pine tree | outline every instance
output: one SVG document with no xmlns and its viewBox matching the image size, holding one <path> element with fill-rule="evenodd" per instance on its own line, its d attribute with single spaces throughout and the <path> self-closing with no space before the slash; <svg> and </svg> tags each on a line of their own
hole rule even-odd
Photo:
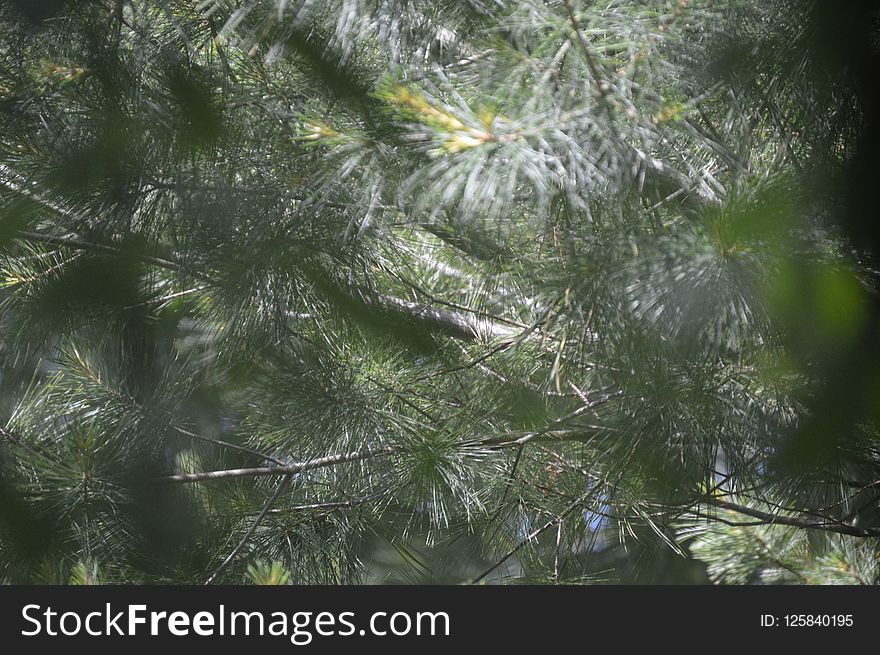
<svg viewBox="0 0 880 655">
<path fill-rule="evenodd" d="M 875 583 L 878 579 L 878 379 L 877 230 L 872 224 L 870 63 L 879 57 L 870 3 L 762 1 L 404 0 L 102 0 L 33 3 L 21 0 L 0 8 L 0 568 L 6 581 L 88 584 L 126 582 L 241 583 L 710 581 L 732 583 Z"/>
</svg>

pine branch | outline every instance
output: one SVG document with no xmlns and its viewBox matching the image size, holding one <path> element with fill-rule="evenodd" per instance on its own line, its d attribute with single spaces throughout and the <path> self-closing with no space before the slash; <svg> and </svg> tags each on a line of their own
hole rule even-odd
<svg viewBox="0 0 880 655">
<path fill-rule="evenodd" d="M 375 300 L 382 308 L 396 310 L 425 326 L 444 333 L 449 336 L 468 341 L 479 340 L 491 340 L 510 337 L 516 335 L 516 330 L 508 325 L 466 313 L 435 306 L 427 303 L 414 302 L 383 294 L 374 295 Z"/>
<path fill-rule="evenodd" d="M 567 507 L 560 514 L 532 532 L 504 555 L 491 566 L 470 581 L 470 584 L 477 584 L 502 565 L 524 547 L 549 529 L 561 523 L 569 514 L 580 506 L 590 495 L 589 493 L 578 498 Z"/>
<path fill-rule="evenodd" d="M 344 501 L 330 501 L 295 505 L 288 507 L 270 509 L 269 514 L 284 514 L 296 512 L 318 510 L 323 510 L 328 512 L 340 509 L 347 509 L 357 507 L 381 498 L 389 492 L 384 490 L 364 496 Z"/>
<path fill-rule="evenodd" d="M 230 449 L 249 454 L 274 463 L 280 466 L 285 464 L 269 455 L 253 449 L 226 441 L 198 434 L 172 424 L 169 427 L 180 434 L 189 438 L 213 444 L 223 448 Z"/>
<path fill-rule="evenodd" d="M 167 476 L 161 479 L 165 482 L 176 483 L 194 483 L 219 479 L 284 475 L 333 466 L 344 463 L 406 453 L 405 447 L 389 447 L 332 455 L 305 462 L 277 466 L 219 470 L 215 471 Z M 492 437 L 465 441 L 460 444 L 469 448 L 490 448 L 494 449 L 517 448 L 532 442 L 539 442 L 542 436 L 548 435 L 568 421 L 609 402 L 620 394 L 613 394 L 599 399 L 581 407 L 554 421 L 541 430 L 529 432 L 519 438 L 503 437 Z M 557 443 L 570 440 L 563 436 L 550 435 L 549 440 Z M 570 441 L 583 441 L 583 435 L 578 432 Z"/>
<path fill-rule="evenodd" d="M 163 481 L 173 483 L 190 483 L 222 479 L 284 475 L 290 475 L 350 462 L 359 461 L 392 455 L 400 451 L 391 447 L 385 447 L 332 455 L 308 461 L 279 466 L 235 469 L 229 469 L 198 473 L 174 475 L 162 478 Z"/>
<path fill-rule="evenodd" d="M 222 572 L 226 567 L 237 555 L 246 544 L 270 510 L 274 503 L 289 485 L 294 476 L 287 474 L 277 486 L 275 490 L 264 505 L 261 511 L 235 547 L 209 577 L 203 584 L 207 585 L 211 584 Z"/>
<path fill-rule="evenodd" d="M 21 230 L 15 233 L 16 237 L 28 242 L 39 243 L 58 248 L 66 248 L 88 252 L 96 252 L 110 254 L 118 254 L 124 252 L 122 248 L 74 237 L 50 235 L 29 231 Z M 169 270 L 177 271 L 182 269 L 180 263 L 173 260 L 141 253 L 127 253 L 138 258 L 145 263 Z"/>
<path fill-rule="evenodd" d="M 880 528 L 860 528 L 844 523 L 833 522 L 774 514 L 717 498 L 709 496 L 703 498 L 704 501 L 718 508 L 725 509 L 761 520 L 766 525 L 784 525 L 801 528 L 835 533 L 857 537 L 880 537 Z"/>
<path fill-rule="evenodd" d="M 704 180 L 693 181 L 687 176 L 653 156 L 624 142 L 615 130 L 616 139 L 634 162 L 638 162 L 643 169 L 665 193 L 675 193 L 682 190 L 685 195 L 683 199 L 699 206 L 721 206 L 721 200 Z M 598 63 L 586 37 L 581 29 L 579 20 L 570 1 L 564 0 L 564 4 L 575 35 L 597 88 L 600 102 L 608 114 L 609 124 L 613 127 L 616 122 L 615 111 L 618 105 L 611 93 L 611 86 L 599 69 Z"/>
<path fill-rule="evenodd" d="M 502 323 L 488 319 L 480 319 L 468 313 L 435 306 L 425 303 L 418 303 L 384 294 L 366 295 L 357 288 L 351 288 L 349 292 L 353 298 L 359 298 L 369 303 L 375 303 L 382 308 L 400 313 L 429 329 L 436 330 L 455 338 L 470 341 L 481 339 L 492 339 L 512 336 L 512 328 Z M 65 247 L 92 252 L 117 253 L 124 252 L 119 246 L 91 242 L 77 237 L 65 237 L 38 233 L 30 231 L 18 231 L 15 236 L 24 240 L 59 247 Z M 170 270 L 180 271 L 210 282 L 212 277 L 192 267 L 184 267 L 180 262 L 180 257 L 171 253 L 162 257 L 136 253 L 139 258 L 146 263 Z M 7 184 L 7 180 L 0 178 L 0 183 L 17 192 L 21 193 L 63 218 L 82 220 L 82 217 L 64 208 L 61 204 L 49 201 L 39 194 L 26 188 L 19 182 Z M 9 176 L 11 170 L 0 163 L 0 175 Z"/>
</svg>

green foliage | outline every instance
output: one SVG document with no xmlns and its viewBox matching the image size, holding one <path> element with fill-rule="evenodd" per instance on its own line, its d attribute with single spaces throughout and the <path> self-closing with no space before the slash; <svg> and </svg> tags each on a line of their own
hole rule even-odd
<svg viewBox="0 0 880 655">
<path fill-rule="evenodd" d="M 830 11 L 827 3 L 780 0 L 610 1 L 237 0 L 120 2 L 0 7 L 0 577 L 20 582 L 111 583 L 606 582 L 828 583 L 877 581 L 880 351 L 873 207 L 863 170 L 870 109 L 859 59 L 877 53 L 870 31 L 835 51 L 841 24 L 869 24 L 860 3 Z"/>
<path fill-rule="evenodd" d="M 724 521 L 716 521 L 710 526 L 705 523 L 693 526 L 684 532 L 683 536 L 690 540 L 689 549 L 693 556 L 705 562 L 709 579 L 718 584 L 875 584 L 878 577 L 876 552 L 872 545 L 861 540 L 839 535 L 817 537 L 802 529 L 780 526 L 750 524 L 731 512 L 722 512 L 718 515 Z"/>
<path fill-rule="evenodd" d="M 289 578 L 289 572 L 285 570 L 281 562 L 275 561 L 270 564 L 263 562 L 258 562 L 254 565 L 249 565 L 247 571 L 247 577 L 253 584 L 260 585 L 286 585 Z"/>
</svg>

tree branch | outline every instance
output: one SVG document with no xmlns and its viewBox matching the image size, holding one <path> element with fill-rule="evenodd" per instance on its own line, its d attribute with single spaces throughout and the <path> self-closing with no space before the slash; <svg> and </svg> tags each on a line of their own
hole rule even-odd
<svg viewBox="0 0 880 655">
<path fill-rule="evenodd" d="M 362 300 L 375 303 L 383 308 L 401 313 L 430 328 L 459 339 L 471 341 L 482 338 L 491 339 L 511 336 L 516 332 L 510 327 L 490 319 L 478 318 L 466 312 L 437 307 L 426 303 L 418 303 L 387 295 L 378 294 Z M 87 218 L 40 194 L 18 174 L 5 165 L 0 164 L 0 185 L 24 196 L 67 221 L 77 224 L 89 224 Z M 32 231 L 20 230 L 15 235 L 22 240 L 50 245 L 94 252 L 115 253 L 124 252 L 119 246 L 92 242 L 78 237 L 50 235 Z M 161 257 L 137 253 L 138 257 L 147 263 L 169 270 L 182 271 L 211 282 L 210 277 L 199 271 L 183 267 L 179 258 L 171 252 Z M 357 289 L 350 289 L 351 296 L 362 295 Z"/>
<path fill-rule="evenodd" d="M 289 485 L 292 479 L 292 475 L 288 475 L 279 483 L 273 493 L 264 505 L 261 511 L 236 546 L 203 584 L 207 585 L 211 584 L 242 549 L 270 510 L 275 501 L 279 498 L 282 493 Z"/>
<path fill-rule="evenodd" d="M 860 528 L 844 523 L 821 521 L 775 514 L 709 496 L 702 499 L 716 507 L 759 519 L 767 525 L 784 525 L 798 528 L 820 530 L 858 537 L 880 537 L 880 528 Z"/>
<path fill-rule="evenodd" d="M 565 517 L 578 507 L 585 501 L 589 494 L 578 498 L 565 509 L 560 515 L 555 517 L 542 526 L 532 532 L 491 566 L 471 581 L 470 584 L 476 584 L 482 580 L 499 567 L 528 543 L 539 536 L 544 532 L 554 526 L 561 523 Z"/>
<path fill-rule="evenodd" d="M 173 475 L 162 478 L 163 481 L 173 483 L 189 483 L 206 481 L 210 480 L 295 474 L 348 462 L 358 461 L 397 454 L 399 449 L 389 447 L 332 455 L 307 461 L 294 463 L 281 466 L 229 469 L 197 473 Z"/>
</svg>

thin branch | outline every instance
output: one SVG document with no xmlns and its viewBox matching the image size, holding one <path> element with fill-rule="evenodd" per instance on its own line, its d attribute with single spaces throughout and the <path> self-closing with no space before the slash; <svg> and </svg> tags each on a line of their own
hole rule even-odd
<svg viewBox="0 0 880 655">
<path fill-rule="evenodd" d="M 344 509 L 353 508 L 381 498 L 388 492 L 384 490 L 364 496 L 345 501 L 331 501 L 315 503 L 296 505 L 288 507 L 271 509 L 268 513 L 275 514 L 285 514 L 293 512 L 313 510 L 320 510 L 333 511 L 339 509 Z"/>
<path fill-rule="evenodd" d="M 481 442 L 481 445 L 500 447 L 515 445 L 519 446 L 530 442 L 535 439 L 548 433 L 567 422 L 584 414 L 585 413 L 609 402 L 614 398 L 621 394 L 616 394 L 608 395 L 584 405 L 561 417 L 540 430 L 529 432 L 519 438 L 512 440 L 508 437 L 487 439 Z"/>
<path fill-rule="evenodd" d="M 880 537 L 880 528 L 859 528 L 845 523 L 829 522 L 819 522 L 808 519 L 774 514 L 753 508 L 712 497 L 704 497 L 704 501 L 716 507 L 728 510 L 764 521 L 768 525 L 784 525 L 806 529 L 812 529 L 858 537 Z"/>
<path fill-rule="evenodd" d="M 695 196 L 699 205 L 718 206 L 722 202 L 704 180 L 693 181 L 687 176 L 649 154 L 618 139 L 622 146 L 629 151 L 628 155 L 638 161 L 645 171 L 661 181 L 674 186 L 673 191 L 684 189 L 688 196 Z M 610 84 L 604 79 L 586 37 L 580 27 L 579 21 L 569 0 L 565 0 L 564 4 L 579 45 L 583 53 L 592 77 L 596 83 L 600 102 L 605 106 L 612 129 L 615 124 L 614 107 L 618 104 L 610 92 Z"/>
<path fill-rule="evenodd" d="M 578 498 L 565 509 L 559 516 L 555 517 L 542 526 L 535 530 L 486 570 L 472 580 L 469 584 L 476 584 L 485 578 L 513 556 L 527 544 L 549 529 L 562 522 L 564 518 L 578 507 L 587 497 L 586 495 Z"/>
<path fill-rule="evenodd" d="M 552 310 L 553 306 L 552 304 L 539 318 L 530 325 L 525 327 L 519 334 L 512 338 L 504 340 L 484 353 L 467 363 L 442 370 L 442 371 L 431 373 L 420 378 L 416 381 L 424 381 L 442 375 L 469 369 L 479 365 L 496 354 L 511 347 L 518 345 L 530 336 L 544 321 Z"/>
<path fill-rule="evenodd" d="M 224 569 L 236 556 L 254 533 L 271 508 L 274 503 L 291 482 L 293 475 L 288 475 L 278 484 L 275 490 L 265 504 L 260 513 L 255 519 L 248 530 L 235 547 L 205 582 L 204 585 L 209 585 L 215 580 Z"/>
<path fill-rule="evenodd" d="M 404 448 L 388 447 L 332 455 L 309 461 L 278 466 L 219 470 L 207 472 L 173 475 L 162 478 L 163 481 L 173 483 L 193 483 L 219 479 L 284 475 L 322 468 L 346 462 L 357 461 L 392 455 L 403 454 Z M 528 433 L 513 440 L 509 436 L 488 438 L 461 442 L 462 447 L 487 447 L 497 449 L 512 447 L 520 447 L 545 435 L 566 422 L 608 402 L 620 394 L 613 394 L 587 404 L 554 421 L 540 430 Z M 554 441 L 566 441 L 557 437 Z"/>
<path fill-rule="evenodd" d="M 515 329 L 488 319 L 483 319 L 457 311 L 437 307 L 430 304 L 414 302 L 391 296 L 380 294 L 373 296 L 374 301 L 384 308 L 396 310 L 407 315 L 423 324 L 445 333 L 450 336 L 469 341 L 480 339 L 493 339 L 509 337 L 516 333 Z M 371 301 L 368 295 L 364 300 Z"/>
<path fill-rule="evenodd" d="M 289 475 L 327 467 L 343 463 L 364 460 L 397 454 L 399 450 L 391 447 L 375 449 L 332 455 L 307 461 L 279 466 L 219 470 L 207 472 L 173 475 L 162 478 L 162 481 L 173 483 L 191 483 L 212 480 L 236 478 L 284 475 Z"/>
<path fill-rule="evenodd" d="M 224 448 L 231 449 L 253 455 L 265 460 L 272 462 L 280 466 L 285 466 L 284 462 L 274 458 L 271 456 L 256 450 L 244 446 L 194 433 L 190 431 L 171 424 L 170 428 L 182 435 L 187 437 L 216 445 Z"/>
<path fill-rule="evenodd" d="M 610 89 L 608 82 L 604 80 L 591 48 L 587 39 L 580 27 L 580 22 L 570 1 L 565 0 L 564 4 L 578 43 L 583 53 L 592 77 L 596 84 L 600 97 L 603 102 L 609 102 L 608 96 Z M 611 104 L 607 105 L 610 111 Z M 613 114 L 609 117 L 613 118 Z"/>
<path fill-rule="evenodd" d="M 22 230 L 16 233 L 17 237 L 30 242 L 41 243 L 55 247 L 64 247 L 79 250 L 115 254 L 123 252 L 122 248 L 115 246 L 88 241 L 80 238 L 51 235 Z M 147 263 L 170 270 L 179 270 L 181 267 L 179 263 L 165 258 L 140 253 L 136 253 L 137 257 Z"/>
</svg>

